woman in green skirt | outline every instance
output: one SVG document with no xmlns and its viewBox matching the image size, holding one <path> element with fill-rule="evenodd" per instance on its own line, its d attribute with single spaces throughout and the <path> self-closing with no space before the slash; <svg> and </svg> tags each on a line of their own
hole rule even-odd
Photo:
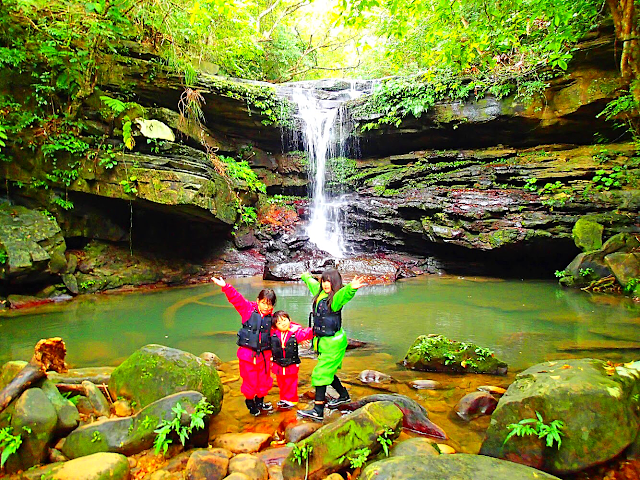
<svg viewBox="0 0 640 480">
<path fill-rule="evenodd" d="M 304 273 L 301 278 L 314 296 L 312 303 L 313 331 L 314 336 L 313 341 L 314 347 L 318 353 L 318 362 L 311 375 L 312 384 L 315 388 L 315 404 L 313 409 L 297 411 L 299 416 L 323 421 L 327 385 L 331 385 L 339 394 L 339 398 L 329 401 L 326 407 L 333 408 L 351 401 L 348 391 L 342 384 L 336 374 L 341 367 L 348 343 L 348 339 L 342 327 L 341 310 L 346 303 L 354 297 L 358 289 L 366 284 L 363 277 L 357 275 L 351 283 L 343 286 L 341 274 L 335 269 L 327 269 L 322 275 L 319 283 L 309 272 Z"/>
</svg>

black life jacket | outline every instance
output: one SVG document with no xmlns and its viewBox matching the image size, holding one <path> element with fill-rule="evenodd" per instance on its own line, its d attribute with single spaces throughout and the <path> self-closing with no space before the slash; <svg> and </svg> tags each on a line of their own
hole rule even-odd
<svg viewBox="0 0 640 480">
<path fill-rule="evenodd" d="M 271 343 L 270 332 L 272 320 L 272 315 L 267 315 L 262 317 L 258 311 L 254 310 L 249 318 L 243 322 L 242 327 L 238 332 L 237 346 L 246 347 L 260 353 L 271 349 Z"/>
<path fill-rule="evenodd" d="M 272 361 L 283 368 L 288 366 L 301 363 L 298 353 L 298 343 L 294 333 L 286 341 L 283 350 L 281 339 L 281 332 L 279 331 L 271 335 Z"/>
<path fill-rule="evenodd" d="M 310 325 L 313 318 L 313 334 L 317 337 L 322 337 L 333 336 L 340 330 L 342 325 L 341 310 L 334 312 L 331 310 L 328 304 L 327 298 L 325 297 L 317 303 L 315 310 L 310 315 Z"/>
</svg>

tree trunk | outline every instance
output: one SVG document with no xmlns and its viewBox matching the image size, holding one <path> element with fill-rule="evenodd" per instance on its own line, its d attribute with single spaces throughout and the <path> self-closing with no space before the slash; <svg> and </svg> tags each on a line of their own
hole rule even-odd
<svg viewBox="0 0 640 480">
<path fill-rule="evenodd" d="M 28 363 L 9 383 L 5 388 L 0 391 L 0 412 L 2 412 L 12 401 L 33 384 L 46 377 L 46 370 L 53 370 L 61 373 L 67 371 L 66 365 L 64 360 L 66 353 L 66 346 L 60 337 L 53 337 L 55 338 L 43 339 L 38 342 L 35 348 L 33 357 Z"/>
</svg>

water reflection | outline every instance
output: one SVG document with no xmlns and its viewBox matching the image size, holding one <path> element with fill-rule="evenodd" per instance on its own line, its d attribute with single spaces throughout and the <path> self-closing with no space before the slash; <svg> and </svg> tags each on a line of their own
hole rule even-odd
<svg viewBox="0 0 640 480">
<path fill-rule="evenodd" d="M 617 298 L 561 289 L 553 282 L 525 281 L 507 281 L 476 277 L 470 278 L 425 276 L 389 285 L 366 286 L 344 309 L 344 325 L 350 337 L 374 343 L 376 352 L 385 353 L 396 362 L 400 360 L 417 336 L 432 333 L 442 334 L 459 341 L 470 341 L 491 349 L 513 369 L 520 370 L 543 360 L 592 356 L 620 362 L 638 358 L 640 339 L 640 306 L 625 298 Z M 35 344 L 42 337 L 61 336 L 67 344 L 69 363 L 74 366 L 116 365 L 138 348 L 149 343 L 159 343 L 199 354 L 205 351 L 213 351 L 224 360 L 235 359 L 235 333 L 239 327 L 239 318 L 217 286 L 210 284 L 197 286 L 139 293 L 86 296 L 67 304 L 41 307 L 36 313 L 6 312 L 0 317 L 0 362 L 12 359 L 29 360 Z M 246 297 L 253 300 L 261 288 L 273 288 L 278 296 L 277 308 L 288 311 L 297 323 L 306 324 L 312 297 L 303 283 L 266 282 L 259 278 L 229 280 Z"/>
</svg>

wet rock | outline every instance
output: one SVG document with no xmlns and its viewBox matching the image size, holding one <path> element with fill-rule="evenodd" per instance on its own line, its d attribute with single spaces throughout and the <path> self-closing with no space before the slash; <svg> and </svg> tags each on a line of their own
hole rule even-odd
<svg viewBox="0 0 640 480">
<path fill-rule="evenodd" d="M 626 287 L 632 279 L 636 279 L 640 278 L 640 253 L 628 253 L 616 252 L 606 256 L 605 261 L 607 265 L 611 270 L 615 276 L 617 281 L 622 287 Z"/>
<path fill-rule="evenodd" d="M 416 437 L 407 439 L 392 446 L 389 452 L 390 457 L 413 455 L 427 455 L 432 456 L 439 455 L 439 452 L 436 448 L 433 442 L 425 438 Z"/>
<path fill-rule="evenodd" d="M 44 478 L 52 480 L 125 480 L 129 479 L 130 468 L 127 459 L 124 455 L 113 453 L 97 453 L 72 460 L 67 462 L 54 464 L 24 472 L 21 477 L 27 480 L 39 480 Z"/>
<path fill-rule="evenodd" d="M 429 420 L 427 410 L 421 405 L 414 400 L 403 395 L 395 394 L 378 394 L 365 397 L 357 401 L 337 407 L 341 410 L 346 410 L 353 411 L 358 409 L 367 404 L 374 402 L 390 402 L 396 405 L 401 411 L 403 415 L 402 423 L 404 428 L 435 438 L 446 439 L 446 433 L 438 426 Z"/>
<path fill-rule="evenodd" d="M 66 273 L 61 275 L 62 280 L 65 286 L 71 294 L 75 295 L 79 294 L 79 288 L 78 283 L 76 277 L 72 274 L 66 274 Z"/>
<path fill-rule="evenodd" d="M 308 262 L 289 262 L 285 263 L 267 263 L 264 268 L 263 279 L 267 280 L 290 281 L 295 281 L 299 280 L 302 274 L 309 270 L 309 266 Z"/>
<path fill-rule="evenodd" d="M 491 415 L 497 406 L 498 401 L 489 393 L 481 391 L 466 394 L 457 404 L 454 410 L 458 417 L 465 421 L 470 421 L 474 418 L 483 415 Z"/>
<path fill-rule="evenodd" d="M 203 352 L 199 357 L 203 359 L 208 365 L 216 369 L 220 368 L 223 362 L 222 361 L 215 353 L 209 352 Z"/>
<path fill-rule="evenodd" d="M 322 425 L 318 423 L 303 422 L 293 425 L 288 426 L 285 430 L 285 441 L 290 442 L 296 443 L 306 438 L 320 428 Z"/>
<path fill-rule="evenodd" d="M 268 472 L 266 464 L 255 456 L 250 454 L 242 453 L 237 455 L 230 460 L 228 469 L 230 474 L 239 473 L 244 475 L 253 480 L 268 480 Z"/>
<path fill-rule="evenodd" d="M 52 447 L 49 451 L 49 455 L 48 459 L 50 463 L 64 462 L 68 460 L 68 458 L 64 456 L 60 450 L 53 448 Z"/>
<path fill-rule="evenodd" d="M 271 439 L 271 435 L 264 433 L 228 433 L 216 437 L 212 444 L 214 447 L 223 448 L 235 453 L 252 453 L 261 450 Z"/>
<path fill-rule="evenodd" d="M 410 382 L 409 381 L 409 386 L 415 389 L 419 390 L 423 389 L 432 390 L 440 389 L 442 385 L 438 382 L 433 380 L 415 380 Z"/>
<path fill-rule="evenodd" d="M 312 448 L 308 464 L 309 479 L 320 479 L 331 473 L 339 471 L 348 465 L 347 455 L 360 448 L 369 448 L 372 456 L 381 451 L 381 445 L 377 439 L 381 432 L 392 430 L 393 434 L 387 436 L 391 440 L 395 439 L 400 432 L 402 421 L 402 413 L 400 409 L 390 402 L 374 402 L 366 405 L 352 413 L 324 426 L 307 438 L 297 444 L 298 449 L 305 449 L 308 444 Z M 305 477 L 306 466 L 304 461 L 299 464 L 294 458 L 293 450 L 283 464 L 283 477 L 289 479 L 301 479 Z"/>
<path fill-rule="evenodd" d="M 177 349 L 152 344 L 143 347 L 135 352 L 112 372 L 109 382 L 109 389 L 113 398 L 121 396 L 135 401 L 138 405 L 143 407 L 159 399 L 171 394 L 182 391 L 193 390 L 201 392 L 212 406 L 214 416 L 220 411 L 223 394 L 222 384 L 216 370 L 194 355 Z"/>
<path fill-rule="evenodd" d="M 279 465 L 270 465 L 268 466 L 267 466 L 269 478 L 269 480 L 284 480 L 283 472 L 282 471 L 282 467 Z"/>
<path fill-rule="evenodd" d="M 51 403 L 56 411 L 57 418 L 56 431 L 57 434 L 65 434 L 74 429 L 78 425 L 79 419 L 79 413 L 77 407 L 70 401 L 62 396 L 51 380 L 47 379 L 40 385 L 40 387 Z"/>
<path fill-rule="evenodd" d="M 394 479 L 413 480 L 442 480 L 475 479 L 511 480 L 515 479 L 522 480 L 559 480 L 558 478 L 535 469 L 515 463 L 479 455 L 465 454 L 458 454 L 454 455 L 429 455 L 399 456 L 385 459 L 369 464 L 362 472 L 360 478 L 364 480 L 390 480 Z"/>
<path fill-rule="evenodd" d="M 256 454 L 256 457 L 263 461 L 267 467 L 274 465 L 281 466 L 284 461 L 291 451 L 292 447 L 285 446 L 283 447 L 269 448 L 260 452 Z"/>
<path fill-rule="evenodd" d="M 366 384 L 373 383 L 379 383 L 377 384 L 385 383 L 389 383 L 393 381 L 392 377 L 388 375 L 378 371 L 374 370 L 364 370 L 358 375 L 358 379 L 362 382 Z"/>
<path fill-rule="evenodd" d="M 478 346 L 472 343 L 459 342 L 451 340 L 441 335 L 418 336 L 403 360 L 403 366 L 411 369 L 425 371 L 432 371 L 450 373 L 463 373 L 467 372 L 505 375 L 508 367 L 506 363 L 498 360 L 490 350 Z"/>
<path fill-rule="evenodd" d="M 134 416 L 122 418 L 114 418 L 92 423 L 79 427 L 68 435 L 62 449 L 63 454 L 71 459 L 98 452 L 112 452 L 130 455 L 140 452 L 151 447 L 156 437 L 155 430 L 162 420 L 172 421 L 176 416 L 172 409 L 179 403 L 188 412 L 180 420 L 181 425 L 188 425 L 195 407 L 204 397 L 200 392 L 188 391 L 174 394 L 161 399 L 148 405 Z M 195 430 L 189 440 L 192 445 L 200 446 L 207 441 L 207 430 Z M 205 417 L 205 426 L 209 420 Z"/>
<path fill-rule="evenodd" d="M 506 389 L 501 387 L 484 385 L 485 386 L 479 386 L 478 385 L 477 390 L 489 393 L 493 395 L 503 395 L 506 391 Z"/>
<path fill-rule="evenodd" d="M 194 451 L 189 458 L 184 474 L 184 480 L 219 480 L 227 476 L 229 463 L 229 458 L 225 450 L 219 449 L 204 449 Z"/>
<path fill-rule="evenodd" d="M 631 399 L 632 393 L 637 391 L 640 380 L 640 361 L 613 368 L 601 360 L 587 358 L 543 363 L 533 366 L 519 374 L 499 402 L 493 414 L 480 453 L 528 465 L 556 474 L 569 474 L 603 463 L 619 454 L 636 438 L 639 428 L 636 406 Z M 548 448 L 544 438 L 534 436 L 512 437 L 504 444 L 509 431 L 507 426 L 528 418 L 536 418 L 536 412 L 540 414 L 546 424 L 558 419 L 564 423 L 561 448 Z"/>
</svg>

